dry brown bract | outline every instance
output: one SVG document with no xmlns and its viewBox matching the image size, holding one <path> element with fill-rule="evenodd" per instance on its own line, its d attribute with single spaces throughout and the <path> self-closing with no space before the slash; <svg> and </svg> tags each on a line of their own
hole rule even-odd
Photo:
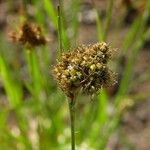
<svg viewBox="0 0 150 150">
<path fill-rule="evenodd" d="M 36 25 L 31 23 L 26 22 L 24 23 L 23 23 L 19 29 L 19 31 L 17 32 L 12 32 L 10 35 L 11 39 L 15 42 L 18 42 L 24 45 L 29 47 L 33 47 L 43 45 L 45 45 L 47 41 L 45 37 L 43 36 L 41 32 L 41 28 L 40 27 Z"/>
<path fill-rule="evenodd" d="M 64 54 L 57 60 L 57 64 L 54 68 L 54 76 L 58 83 L 60 88 L 61 88 L 68 97 L 73 98 L 75 93 L 80 90 L 84 93 L 87 93 L 91 95 L 95 94 L 103 87 L 107 87 L 115 83 L 115 73 L 110 70 L 107 65 L 108 60 L 110 59 L 114 50 L 109 47 L 106 43 L 103 42 L 92 45 L 86 46 L 82 46 L 78 47 L 72 51 Z"/>
</svg>

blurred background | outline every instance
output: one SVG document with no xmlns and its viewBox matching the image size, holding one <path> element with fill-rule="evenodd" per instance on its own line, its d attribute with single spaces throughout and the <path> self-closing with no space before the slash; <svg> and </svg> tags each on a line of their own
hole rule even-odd
<svg viewBox="0 0 150 150">
<path fill-rule="evenodd" d="M 63 51 L 69 51 L 70 49 L 82 44 L 92 44 L 101 41 L 105 41 L 111 45 L 111 47 L 116 48 L 116 53 L 114 54 L 112 62 L 109 63 L 110 67 L 117 73 L 117 83 L 113 86 L 103 90 L 93 99 L 86 95 L 81 95 L 77 97 L 76 112 L 76 145 L 78 150 L 149 150 L 150 146 L 150 66 L 150 0 L 63 0 L 61 4 Z M 70 125 L 68 105 L 66 98 L 53 79 L 52 70 L 59 52 L 57 28 L 57 10 L 58 0 L 45 0 L 41 1 L 35 0 L 0 0 L 0 150 L 70 150 Z M 43 34 L 48 40 L 47 44 L 43 46 L 33 47 L 32 50 L 26 50 L 30 48 L 13 42 L 9 36 L 12 31 L 19 33 L 19 28 L 24 20 L 35 24 L 41 28 Z"/>
</svg>

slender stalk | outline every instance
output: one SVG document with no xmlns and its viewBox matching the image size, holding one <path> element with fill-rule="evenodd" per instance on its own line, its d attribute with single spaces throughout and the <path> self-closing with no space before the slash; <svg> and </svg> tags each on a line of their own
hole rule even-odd
<svg viewBox="0 0 150 150">
<path fill-rule="evenodd" d="M 99 15 L 98 9 L 94 1 L 95 0 L 91 0 L 91 2 L 95 10 L 96 14 L 96 23 L 98 36 L 98 40 L 101 42 L 105 41 L 104 40 L 104 35 L 105 37 L 104 33 L 105 35 L 103 24 L 102 26 L 102 21 Z"/>
<path fill-rule="evenodd" d="M 106 14 L 105 27 L 104 41 L 105 40 L 106 40 L 109 27 L 111 22 L 112 16 L 113 4 L 114 0 L 109 0 L 108 5 L 107 11 Z"/>
<path fill-rule="evenodd" d="M 35 53 L 35 49 L 26 49 L 24 50 L 25 54 L 28 72 L 31 80 L 31 84 L 27 84 L 28 87 L 30 91 L 34 96 L 35 100 L 36 98 L 37 100 L 40 95 L 40 92 L 42 88 L 43 84 L 42 86 L 43 82 L 42 84 L 42 77 L 40 68 L 39 64 L 40 65 L 38 61 L 37 54 Z"/>
<path fill-rule="evenodd" d="M 68 100 L 70 114 L 71 128 L 71 150 L 75 150 L 75 104 L 74 99 L 69 100 L 71 101 Z"/>
<path fill-rule="evenodd" d="M 57 8 L 58 10 L 58 31 L 59 45 L 59 53 L 62 53 L 62 47 L 63 49 L 62 42 L 62 27 L 61 16 L 61 12 L 60 8 L 61 10 L 61 5 L 59 4 Z"/>
</svg>

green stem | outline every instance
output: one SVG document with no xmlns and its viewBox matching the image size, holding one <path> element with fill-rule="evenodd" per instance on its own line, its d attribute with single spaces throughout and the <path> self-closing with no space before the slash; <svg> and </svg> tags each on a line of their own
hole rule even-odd
<svg viewBox="0 0 150 150">
<path fill-rule="evenodd" d="M 104 27 L 103 27 L 101 18 L 99 16 L 98 8 L 97 7 L 94 1 L 95 0 L 91 0 L 91 2 L 95 10 L 96 14 L 96 23 L 98 36 L 98 40 L 101 42 L 104 41 L 104 37 L 105 39 L 104 35 L 105 37 Z"/>
<path fill-rule="evenodd" d="M 109 29 L 112 17 L 113 3 L 114 1 L 113 0 L 109 0 L 108 5 L 107 11 L 106 14 L 105 27 L 105 31 L 103 32 L 105 32 L 104 36 L 104 40 L 106 40 L 107 36 L 108 30 Z"/>
<path fill-rule="evenodd" d="M 62 42 L 62 28 L 61 15 L 61 4 L 60 0 L 59 0 L 59 4 L 57 8 L 58 10 L 58 31 L 59 45 L 59 53 L 62 53 L 62 47 L 63 49 Z"/>
<path fill-rule="evenodd" d="M 70 99 L 72 100 L 68 101 L 69 105 L 70 116 L 71 126 L 71 150 L 75 150 L 75 106 L 74 99 Z"/>
</svg>

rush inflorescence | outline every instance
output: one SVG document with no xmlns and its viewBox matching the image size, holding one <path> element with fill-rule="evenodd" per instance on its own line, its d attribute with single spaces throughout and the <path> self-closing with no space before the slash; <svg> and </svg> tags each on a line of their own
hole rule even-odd
<svg viewBox="0 0 150 150">
<path fill-rule="evenodd" d="M 95 94 L 96 93 L 103 87 L 107 87 L 115 83 L 115 73 L 109 69 L 108 65 L 107 64 L 111 57 L 114 50 L 114 49 L 110 48 L 106 43 L 102 42 L 101 43 L 97 43 L 93 45 L 84 46 L 84 45 L 80 46 L 73 50 L 67 53 L 63 53 L 59 59 L 58 58 L 57 63 L 54 69 L 54 75 L 56 79 L 59 86 L 68 97 L 72 98 L 76 92 L 80 91 L 83 93 L 87 93 L 91 95 Z"/>
</svg>

